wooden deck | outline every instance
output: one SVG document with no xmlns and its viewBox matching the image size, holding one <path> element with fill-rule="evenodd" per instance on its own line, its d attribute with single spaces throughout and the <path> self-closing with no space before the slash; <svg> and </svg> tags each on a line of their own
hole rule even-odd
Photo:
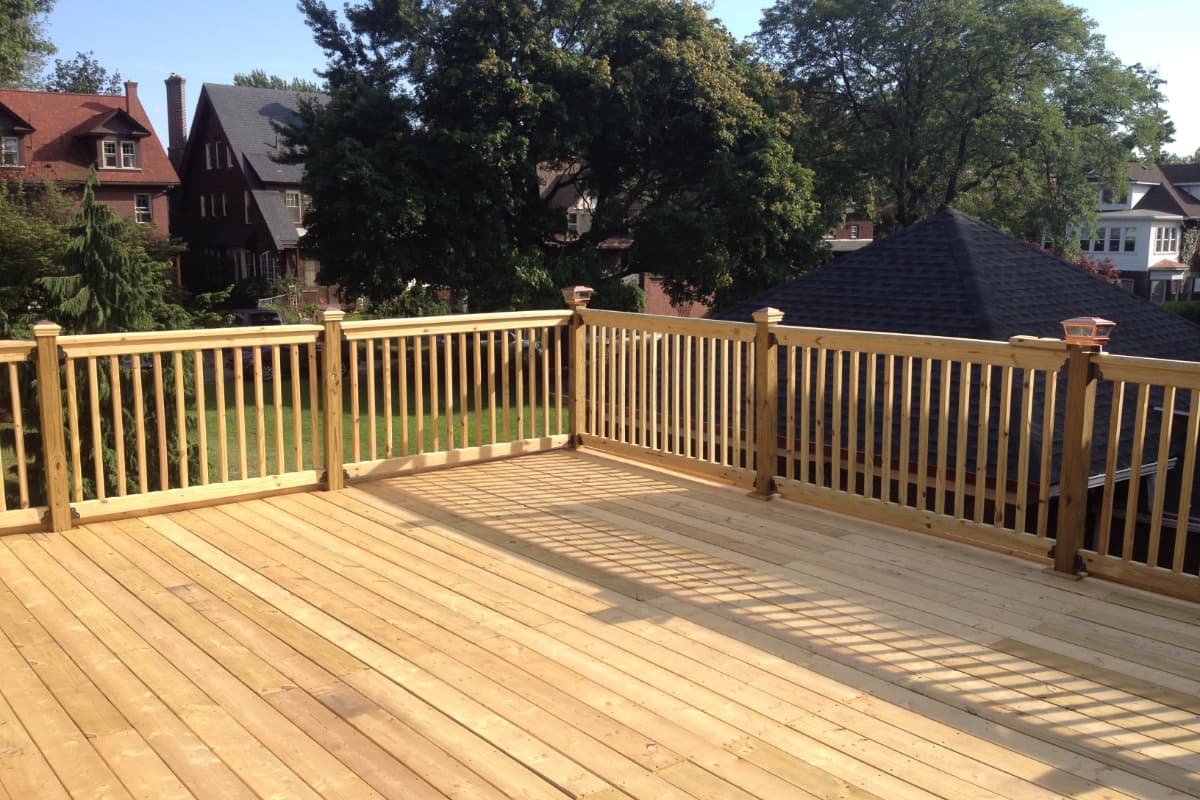
<svg viewBox="0 0 1200 800">
<path fill-rule="evenodd" d="M 44 799 L 60 797 L 639 798 L 1149 798 L 1200 797 L 1200 608 L 1095 581 L 1068 582 L 1043 574 L 1039 565 L 841 517 L 587 454 L 553 453 L 357 485 L 341 493 L 293 495 L 74 530 L 0 538 L 0 796 Z"/>
</svg>

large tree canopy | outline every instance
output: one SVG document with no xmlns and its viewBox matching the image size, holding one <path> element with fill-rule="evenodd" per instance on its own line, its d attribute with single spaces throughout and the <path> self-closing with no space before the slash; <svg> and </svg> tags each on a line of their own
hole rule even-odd
<svg viewBox="0 0 1200 800">
<path fill-rule="evenodd" d="M 1088 180 L 1119 181 L 1125 161 L 1136 155 L 1154 157 L 1174 130 L 1162 110 L 1158 76 L 1137 66 L 1125 66 L 1110 52 L 1081 11 L 1056 0 L 779 0 L 766 12 L 757 39 L 763 55 L 800 93 L 803 106 L 828 146 L 814 151 L 815 169 L 883 211 L 884 228 L 907 225 L 951 203 L 1017 233 L 1040 236 L 1044 229 L 1063 237 L 1068 224 L 1094 214 L 1095 197 Z"/>
<path fill-rule="evenodd" d="M 32 85 L 45 57 L 55 52 L 54 46 L 44 37 L 42 28 L 45 16 L 52 8 L 54 0 L 0 0 L 0 87 L 27 87 Z"/>
<path fill-rule="evenodd" d="M 46 91 L 66 93 L 76 93 L 110 95 L 121 95 L 124 90 L 121 74 L 115 70 L 110 73 L 95 57 L 94 52 L 77 52 L 75 57 L 69 60 L 55 59 L 54 66 L 47 77 L 44 87 Z"/>
<path fill-rule="evenodd" d="M 798 163 L 788 137 L 797 121 L 783 102 L 776 77 L 693 2 L 676 0 L 446 0 L 376 2 L 347 8 L 345 23 L 319 0 L 301 0 L 317 39 L 330 56 L 328 104 L 306 106 L 301 124 L 287 131 L 293 158 L 303 161 L 315 208 L 306 218 L 309 241 L 320 250 L 324 278 L 371 297 L 392 297 L 412 281 L 468 290 L 474 309 L 548 303 L 561 285 L 588 281 L 613 297 L 623 275 L 639 270 L 661 274 L 676 297 L 737 298 L 789 276 L 819 242 L 809 171 Z M 566 206 L 581 197 L 591 214 L 590 230 L 569 231 Z M 632 246 L 622 263 L 604 257 L 618 241 Z"/>
</svg>

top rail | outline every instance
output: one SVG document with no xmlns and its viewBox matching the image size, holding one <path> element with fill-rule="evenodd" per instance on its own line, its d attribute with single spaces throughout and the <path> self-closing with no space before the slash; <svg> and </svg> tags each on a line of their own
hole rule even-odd
<svg viewBox="0 0 1200 800">
<path fill-rule="evenodd" d="M 1200 364 L 1192 362 L 1148 358 L 1101 353 L 1094 356 L 1094 360 L 1103 379 L 1113 381 L 1121 381 L 1160 385 L 1170 385 L 1179 389 L 1200 390 Z"/>
<path fill-rule="evenodd" d="M 743 323 L 621 312 L 585 309 L 581 311 L 582 322 L 587 325 L 601 325 L 613 327 L 621 327 L 645 331 L 711 338 L 720 338 L 738 342 L 752 342 L 755 337 L 756 325 L 749 323 Z"/>
<path fill-rule="evenodd" d="M 906 334 L 790 326 L 779 326 L 776 339 L 781 346 L 814 347 L 833 350 L 947 360 L 1045 370 L 1057 370 L 1064 365 L 1067 355 L 1067 344 L 1060 340 L 1029 337 L 1014 337 L 1008 342 Z"/>
<path fill-rule="evenodd" d="M 572 311 L 533 311 L 408 318 L 346 322 L 341 325 L 345 338 L 350 341 L 366 340 L 391 335 L 432 335 L 454 333 L 467 333 L 509 330 L 515 328 L 566 325 L 571 319 Z"/>
<path fill-rule="evenodd" d="M 5 341 L 0 343 L 0 364 L 6 364 L 21 363 L 30 360 L 36 347 L 34 341 Z"/>
<path fill-rule="evenodd" d="M 234 328 L 76 335 L 58 337 L 58 343 L 64 353 L 70 358 L 97 357 L 138 353 L 162 353 L 185 350 L 204 350 L 227 347 L 302 344 L 315 342 L 323 330 L 322 326 L 302 324 L 281 326 L 254 326 Z"/>
</svg>

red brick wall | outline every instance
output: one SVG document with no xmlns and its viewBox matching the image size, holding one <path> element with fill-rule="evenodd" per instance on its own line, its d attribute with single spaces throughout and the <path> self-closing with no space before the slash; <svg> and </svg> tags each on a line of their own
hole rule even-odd
<svg viewBox="0 0 1200 800">
<path fill-rule="evenodd" d="M 639 284 L 643 291 L 645 300 L 645 313 L 650 314 L 684 317 L 704 317 L 710 308 L 702 303 L 687 303 L 680 306 L 673 306 L 670 300 L 659 281 L 653 276 L 642 272 L 639 276 Z"/>
<path fill-rule="evenodd" d="M 151 195 L 151 204 L 152 224 L 162 235 L 168 235 L 169 227 L 167 192 L 160 187 L 146 188 L 101 184 L 95 191 L 96 199 L 113 209 L 120 217 L 133 220 L 134 214 L 134 198 L 136 194 L 147 193 Z"/>
<path fill-rule="evenodd" d="M 852 220 L 847 220 L 846 224 L 836 230 L 834 237 L 836 239 L 856 239 L 870 240 L 874 238 L 873 231 L 873 222 L 866 220 Z M 858 233 L 857 237 L 852 236 L 852 226 L 858 226 Z"/>
</svg>

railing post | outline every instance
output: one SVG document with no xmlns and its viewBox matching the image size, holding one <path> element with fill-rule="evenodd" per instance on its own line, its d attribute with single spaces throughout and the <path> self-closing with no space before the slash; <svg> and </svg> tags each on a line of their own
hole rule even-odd
<svg viewBox="0 0 1200 800">
<path fill-rule="evenodd" d="M 757 326 L 755 342 L 755 368 L 756 472 L 754 495 L 765 498 L 774 495 L 776 490 L 773 478 L 777 469 L 778 439 L 778 349 L 775 330 L 784 316 L 783 312 L 768 306 L 753 313 L 753 318 Z"/>
<path fill-rule="evenodd" d="M 343 460 L 342 361 L 341 355 L 342 323 L 345 313 L 338 309 L 327 309 L 322 312 L 322 321 L 325 327 L 322 348 L 322 369 L 321 373 L 322 387 L 325 475 L 323 481 L 327 491 L 336 491 L 345 486 Z"/>
<path fill-rule="evenodd" d="M 37 396 L 38 400 L 45 472 L 49 527 L 54 531 L 63 531 L 72 527 L 65 437 L 62 404 L 62 392 L 57 338 L 62 328 L 53 322 L 43 321 L 32 326 L 36 344 L 36 367 L 38 386 Z"/>
<path fill-rule="evenodd" d="M 593 292 L 590 287 L 580 286 L 563 288 L 562 293 L 567 306 L 573 311 L 569 326 L 569 337 L 570 347 L 568 369 L 570 383 L 569 398 L 569 422 L 570 446 L 577 449 L 581 443 L 586 411 L 586 344 L 584 327 L 581 310 L 586 309 Z"/>
<path fill-rule="evenodd" d="M 1054 572 L 1066 576 L 1076 576 L 1082 571 L 1078 554 L 1083 542 L 1086 524 L 1088 481 L 1091 458 L 1096 392 L 1098 380 L 1092 358 L 1100 350 L 1099 346 L 1069 343 L 1068 350 L 1064 437 L 1060 477 L 1059 513 L 1054 551 Z"/>
</svg>

